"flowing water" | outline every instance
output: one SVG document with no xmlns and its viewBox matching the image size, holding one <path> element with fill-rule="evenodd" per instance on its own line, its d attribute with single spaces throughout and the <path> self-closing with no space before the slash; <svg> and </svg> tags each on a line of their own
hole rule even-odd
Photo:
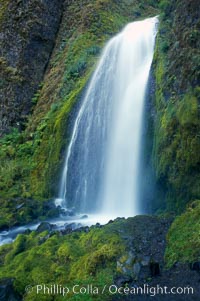
<svg viewBox="0 0 200 301">
<path fill-rule="evenodd" d="M 132 216 L 138 214 L 138 193 L 141 186 L 138 180 L 139 172 L 143 108 L 150 69 L 153 57 L 157 23 L 159 19 L 156 17 L 134 22 L 127 25 L 124 30 L 109 41 L 103 52 L 98 65 L 85 94 L 73 128 L 71 139 L 67 152 L 61 183 L 59 197 L 63 206 L 68 208 L 73 207 L 82 212 L 95 212 L 104 215 L 111 213 L 115 216 Z"/>
<path fill-rule="evenodd" d="M 91 225 L 97 222 L 104 224 L 112 218 L 133 216 L 139 213 L 138 206 L 139 201 L 138 192 L 142 187 L 138 180 L 140 167 L 140 156 L 143 110 L 148 79 L 153 55 L 158 19 L 156 17 L 128 24 L 123 31 L 109 41 L 105 48 L 83 99 L 75 121 L 70 142 L 68 147 L 61 181 L 59 197 L 56 201 L 56 205 L 61 205 L 66 208 L 75 208 L 76 212 L 89 213 L 88 218 L 84 219 L 78 214 L 72 217 L 63 216 L 58 219 L 52 219 L 47 222 L 53 223 L 55 230 L 62 230 L 68 223 L 74 223 L 79 227 L 83 225 Z M 16 238 L 17 234 L 25 232 L 27 229 L 36 230 L 40 223 L 38 223 L 12 229 L 0 233 L 0 245 L 11 242 Z"/>
</svg>

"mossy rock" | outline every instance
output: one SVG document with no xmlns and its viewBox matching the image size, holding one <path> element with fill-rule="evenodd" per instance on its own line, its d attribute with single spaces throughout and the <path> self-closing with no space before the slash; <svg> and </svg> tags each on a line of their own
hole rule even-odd
<svg viewBox="0 0 200 301">
<path fill-rule="evenodd" d="M 162 10 L 160 17 L 159 31 L 157 39 L 153 68 L 155 79 L 154 126 L 154 138 L 152 156 L 153 165 L 155 170 L 156 190 L 155 200 L 153 204 L 153 209 L 157 210 L 161 208 L 170 212 L 173 211 L 177 213 L 183 212 L 188 202 L 192 199 L 199 199 L 200 195 L 199 182 L 200 168 L 200 158 L 199 154 L 200 142 L 199 134 L 200 129 L 199 88 L 199 58 L 198 49 L 200 45 L 195 39 L 198 25 L 195 21 L 197 17 L 197 3 L 194 2 L 190 5 L 187 0 L 173 2 L 164 0 L 159 3 Z M 187 44 L 186 40 L 193 37 L 196 42 Z M 192 57 L 195 57 L 196 63 L 192 62 Z M 190 23 L 185 27 L 186 21 Z"/>
<path fill-rule="evenodd" d="M 176 262 L 187 263 L 198 262 L 200 259 L 200 238 L 199 240 L 200 226 L 199 220 L 200 212 L 200 201 L 198 200 L 190 203 L 187 208 L 186 212 L 176 218 L 173 223 L 167 235 L 167 246 L 165 256 L 166 263 L 167 267 L 172 267 Z"/>
</svg>

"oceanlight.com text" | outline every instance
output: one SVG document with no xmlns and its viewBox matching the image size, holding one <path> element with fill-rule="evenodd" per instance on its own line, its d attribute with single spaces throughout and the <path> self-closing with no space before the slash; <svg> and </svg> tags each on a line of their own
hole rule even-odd
<svg viewBox="0 0 200 301">
<path fill-rule="evenodd" d="M 189 286 L 183 287 L 172 287 L 156 285 L 157 286 L 152 286 L 145 284 L 142 286 L 130 286 L 121 287 L 114 284 L 110 285 L 104 285 L 103 287 L 99 287 L 91 284 L 85 285 L 76 284 L 72 286 L 64 286 L 56 284 L 46 285 L 48 284 L 39 284 L 34 286 L 30 285 L 25 288 L 25 292 L 28 294 L 45 295 L 49 295 L 53 296 L 58 295 L 63 296 L 63 297 L 69 294 L 72 295 L 131 295 L 148 295 L 152 297 L 159 295 L 194 295 L 194 288 Z"/>
</svg>

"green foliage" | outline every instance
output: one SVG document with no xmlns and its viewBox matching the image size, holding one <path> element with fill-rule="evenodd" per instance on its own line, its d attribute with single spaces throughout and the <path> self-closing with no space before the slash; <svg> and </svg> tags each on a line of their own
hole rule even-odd
<svg viewBox="0 0 200 301">
<path fill-rule="evenodd" d="M 167 238 L 167 246 L 165 256 L 166 263 L 167 267 L 170 267 L 177 262 L 189 262 L 189 263 L 200 260 L 200 236 L 199 238 L 200 228 L 199 218 L 200 214 L 200 201 L 194 201 L 189 204 L 186 212 L 176 218 L 171 227 L 168 233 Z"/>
<path fill-rule="evenodd" d="M 70 70 L 68 72 L 68 77 L 71 78 L 71 77 L 73 78 L 78 77 L 83 73 L 86 68 L 87 65 L 86 60 L 85 58 L 81 58 L 80 60 L 70 67 Z"/>
<path fill-rule="evenodd" d="M 169 0 L 161 0 L 159 4 L 159 9 L 160 7 L 161 11 L 167 13 L 165 12 L 169 10 L 171 5 L 169 4 L 171 4 Z"/>
<path fill-rule="evenodd" d="M 3 21 L 5 13 L 6 13 L 8 5 L 9 5 L 9 1 L 11 0 L 1 0 L 0 5 L 0 26 L 2 21 Z"/>
<path fill-rule="evenodd" d="M 199 120 L 198 119 L 198 102 L 197 98 L 193 95 L 189 94 L 186 94 L 184 97 L 183 101 L 181 101 L 178 108 L 177 109 L 177 117 L 179 122 L 181 126 L 198 125 Z"/>
<path fill-rule="evenodd" d="M 49 207 L 47 202 L 43 201 L 43 202 L 25 198 L 20 197 L 16 198 L 4 199 L 1 196 L 0 201 L 0 205 L 1 209 L 0 214 L 0 230 L 7 229 L 11 227 L 16 226 L 23 225 L 39 219 L 40 220 L 44 220 L 53 216 L 58 216 L 58 209 Z"/>
<path fill-rule="evenodd" d="M 32 99 L 33 104 L 36 104 L 38 101 L 40 97 L 40 92 L 44 84 L 43 82 L 41 83 L 40 83 L 38 91 L 35 93 L 33 98 Z"/>
<path fill-rule="evenodd" d="M 161 47 L 161 51 L 165 53 L 169 50 L 169 45 L 168 41 L 164 40 L 166 41 L 162 41 L 162 43 L 160 47 Z"/>
<path fill-rule="evenodd" d="M 166 209 L 169 211 L 182 212 L 185 208 L 186 204 L 192 199 L 199 199 L 200 195 L 200 191 L 198 182 L 200 178 L 199 173 L 199 169 L 200 157 L 199 152 L 200 144 L 199 133 L 200 129 L 199 114 L 199 88 L 197 85 L 199 73 L 198 68 L 199 54 L 197 54 L 196 25 L 191 14 L 195 14 L 195 6 L 191 8 L 190 26 L 185 27 L 185 20 L 188 16 L 187 12 L 188 1 L 173 3 L 169 1 L 161 1 L 159 6 L 162 10 L 164 17 L 160 18 L 159 32 L 157 38 L 155 55 L 153 64 L 156 84 L 155 92 L 156 96 L 155 103 L 156 116 L 154 119 L 154 133 L 153 160 L 156 173 L 156 190 L 157 192 L 155 204 L 153 204 L 155 210 L 159 208 Z"/>
<path fill-rule="evenodd" d="M 20 234 L 16 239 L 13 245 L 12 251 L 9 252 L 5 257 L 5 263 L 7 264 L 18 254 L 24 251 L 25 250 L 26 240 L 26 236 Z"/>
<path fill-rule="evenodd" d="M 198 117 L 198 106 L 196 96 L 187 93 L 182 100 L 176 100 L 172 98 L 168 101 L 166 108 L 163 111 L 159 121 L 159 126 L 157 127 L 155 151 L 156 160 L 155 160 L 157 175 L 158 178 L 167 178 L 166 182 L 173 191 L 169 196 L 167 206 L 169 210 L 175 209 L 179 211 L 183 210 L 185 205 L 191 197 L 194 198 L 198 197 L 200 191 L 198 188 L 197 179 L 199 179 L 196 168 L 200 161 L 199 149 L 200 145 L 198 134 L 200 127 Z M 177 198 L 177 204 L 173 201 Z"/>
<path fill-rule="evenodd" d="M 101 49 L 100 47 L 95 45 L 96 46 L 91 46 L 91 47 L 87 49 L 87 54 L 90 55 L 98 55 L 100 53 Z"/>
<path fill-rule="evenodd" d="M 11 133 L 3 137 L 0 141 L 0 159 L 1 163 L 0 170 L 0 185 L 1 197 L 7 197 L 7 198 L 16 196 L 20 194 L 23 197 L 29 197 L 28 187 L 28 183 L 25 184 L 26 178 L 34 164 L 31 158 L 33 153 L 32 142 L 30 141 L 24 141 L 24 135 L 20 133 L 17 129 L 13 129 Z"/>
<path fill-rule="evenodd" d="M 0 277 L 14 277 L 15 281 L 14 285 L 20 295 L 24 295 L 24 290 L 26 286 L 31 284 L 34 288 L 33 292 L 25 295 L 23 300 L 46 300 L 42 294 L 36 294 L 35 286 L 44 283 L 49 286 L 53 283 L 57 283 L 72 288 L 76 284 L 81 286 L 92 284 L 102 290 L 105 284 L 108 285 L 112 283 L 113 276 L 117 268 L 117 259 L 125 253 L 125 246 L 116 229 L 121 228 L 121 222 L 117 222 L 116 226 L 112 224 L 106 226 L 100 229 L 95 228 L 91 228 L 89 233 L 81 232 L 75 232 L 65 236 L 61 236 L 57 233 L 50 237 L 45 232 L 38 234 L 35 231 L 28 235 L 19 235 L 14 243 L 0 248 L 0 258 L 1 262 L 0 271 Z M 70 293 L 66 300 L 78 300 L 80 296 Z M 102 296 L 100 294 L 96 296 L 90 296 L 91 300 L 102 300 Z M 104 300 L 109 300 L 109 295 L 105 294 Z M 61 300 L 61 296 L 55 296 L 56 300 Z M 81 300 L 85 300 L 81 296 Z"/>
</svg>

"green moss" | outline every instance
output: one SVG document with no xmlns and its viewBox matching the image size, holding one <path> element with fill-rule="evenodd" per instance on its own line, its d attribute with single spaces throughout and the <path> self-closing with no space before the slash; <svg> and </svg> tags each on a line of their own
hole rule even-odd
<svg viewBox="0 0 200 301">
<path fill-rule="evenodd" d="M 0 201 L 0 205 L 1 209 L 0 216 L 0 230 L 7 229 L 11 228 L 10 227 L 22 225 L 30 223 L 33 221 L 42 220 L 53 217 L 58 216 L 59 214 L 58 210 L 56 208 L 52 208 L 49 203 L 36 200 L 19 197 L 17 198 L 3 199 L 1 196 Z"/>
<path fill-rule="evenodd" d="M 156 114 L 154 120 L 154 139 L 152 156 L 156 175 L 156 192 L 154 209 L 163 208 L 169 211 L 182 212 L 185 208 L 186 204 L 192 199 L 199 199 L 200 195 L 200 191 L 198 183 L 199 177 L 199 168 L 200 158 L 199 153 L 200 141 L 198 133 L 200 129 L 199 114 L 199 107 L 198 103 L 199 95 L 197 83 L 198 72 L 191 62 L 191 57 L 195 56 L 198 66 L 197 43 L 185 44 L 185 38 L 190 36 L 194 32 L 197 25 L 193 21 L 193 16 L 196 12 L 194 7 L 190 10 L 191 18 L 191 26 L 186 28 L 184 19 L 189 17 L 185 12 L 188 5 L 188 1 L 173 3 L 166 1 L 161 1 L 160 6 L 164 12 L 161 15 L 159 29 L 153 66 L 156 86 L 155 91 L 155 103 L 154 103 Z M 175 32 L 171 28 L 178 28 Z"/>
<path fill-rule="evenodd" d="M 7 11 L 7 10 L 10 0 L 1 0 L 0 5 L 0 26 L 4 18 L 4 16 Z"/>
<path fill-rule="evenodd" d="M 31 194 L 37 197 L 41 197 L 45 195 L 47 197 L 52 195 L 52 191 L 54 187 L 55 183 L 55 176 L 60 166 L 60 156 L 61 150 L 63 150 L 66 142 L 66 138 L 67 129 L 66 125 L 68 118 L 68 116 L 73 106 L 85 85 L 89 77 L 90 71 L 83 79 L 78 81 L 76 89 L 72 91 L 71 95 L 69 95 L 65 102 L 56 109 L 51 110 L 48 114 L 48 118 L 42 122 L 39 126 L 38 132 L 42 133 L 40 138 L 36 138 L 40 140 L 40 144 L 37 148 L 34 154 L 33 160 L 37 163 L 35 167 L 31 173 L 31 179 L 30 190 Z"/>
<path fill-rule="evenodd" d="M 1 262 L 0 273 L 0 277 L 15 277 L 15 287 L 20 295 L 24 295 L 25 286 L 31 284 L 34 288 L 32 293 L 25 295 L 23 300 L 43 300 L 43 294 L 36 294 L 36 285 L 45 283 L 48 287 L 53 283 L 57 283 L 64 286 L 70 287 L 71 292 L 74 285 L 81 285 L 81 287 L 85 285 L 92 284 L 102 290 L 105 284 L 112 284 L 113 275 L 117 272 L 117 259 L 125 253 L 125 246 L 117 230 L 121 225 L 121 221 L 115 225 L 111 224 L 99 229 L 91 228 L 89 233 L 79 232 L 75 232 L 66 236 L 61 236 L 57 233 L 49 238 L 46 232 L 38 234 L 35 231 L 28 235 L 19 235 L 16 240 L 12 245 L 4 246 L 0 248 L 0 256 Z M 70 292 L 67 299 L 70 300 L 78 300 L 76 295 Z M 102 300 L 102 295 L 90 296 L 92 300 Z M 109 300 L 109 294 L 104 294 L 104 300 Z M 55 300 L 62 300 L 61 296 L 57 296 Z"/>
<path fill-rule="evenodd" d="M 1 197 L 8 198 L 17 196 L 28 197 L 30 196 L 28 189 L 28 185 L 26 181 L 26 177 L 27 177 L 33 165 L 33 161 L 31 159 L 32 153 L 33 155 L 32 142 L 30 141 L 24 141 L 24 135 L 20 133 L 17 129 L 13 129 L 13 131 L 0 140 L 0 159 L 1 163 L 0 172 L 0 185 Z"/>
<path fill-rule="evenodd" d="M 200 213 L 200 201 L 195 201 L 190 204 L 187 209 L 185 213 L 175 219 L 168 233 L 167 238 L 167 246 L 165 256 L 166 263 L 167 267 L 170 267 L 177 262 L 187 263 L 191 263 L 195 261 L 200 261 L 200 241 L 199 237 L 200 229 L 199 217 Z"/>
<path fill-rule="evenodd" d="M 198 118 L 198 101 L 196 97 L 194 95 L 186 94 L 182 102 L 180 103 L 178 108 L 177 109 L 177 117 L 179 122 L 181 126 L 185 126 L 193 124 L 195 126 L 196 124 L 197 126 L 199 121 Z"/>
<path fill-rule="evenodd" d="M 183 210 L 185 205 L 191 197 L 196 199 L 199 195 L 199 191 L 197 187 L 196 177 L 198 177 L 198 171 L 197 167 L 200 161 L 199 149 L 200 145 L 198 134 L 200 127 L 198 116 L 198 109 L 197 100 L 195 96 L 188 93 L 184 96 L 182 100 L 171 98 L 168 102 L 165 109 L 160 114 L 159 118 L 159 123 L 157 123 L 156 134 L 154 147 L 155 155 L 155 160 L 157 175 L 158 178 L 165 178 L 169 188 L 172 192 L 167 202 L 168 209 L 176 208 L 176 210 Z M 176 200 L 177 203 L 173 202 Z"/>
</svg>

